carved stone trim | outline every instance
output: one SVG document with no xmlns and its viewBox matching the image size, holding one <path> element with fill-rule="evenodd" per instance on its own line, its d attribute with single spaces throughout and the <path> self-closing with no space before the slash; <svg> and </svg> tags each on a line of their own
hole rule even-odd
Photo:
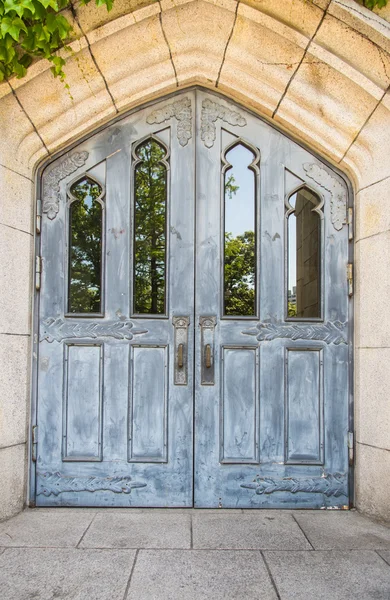
<svg viewBox="0 0 390 600">
<path fill-rule="evenodd" d="M 331 220 L 334 227 L 338 232 L 342 229 L 343 225 L 347 223 L 347 202 L 346 191 L 343 185 L 324 168 L 316 164 L 305 163 L 303 167 L 308 177 L 317 183 L 321 187 L 327 190 L 331 195 Z"/>
<path fill-rule="evenodd" d="M 116 493 L 130 494 L 133 489 L 146 487 L 147 483 L 141 483 L 133 481 L 130 477 L 96 477 L 98 476 L 82 477 L 66 476 L 58 472 L 46 472 L 44 473 L 38 473 L 37 495 L 43 495 L 47 497 L 51 495 L 57 496 L 62 493 L 69 492 L 81 492 L 86 491 L 92 493 L 98 491 L 110 491 Z"/>
<path fill-rule="evenodd" d="M 243 127 L 247 124 L 246 120 L 238 111 L 234 111 L 209 99 L 205 99 L 202 101 L 201 122 L 201 138 L 207 148 L 211 148 L 213 145 L 216 138 L 216 129 L 215 122 L 219 119 L 231 125 Z"/>
<path fill-rule="evenodd" d="M 177 137 L 181 146 L 186 146 L 192 135 L 192 113 L 191 98 L 186 97 L 167 105 L 162 108 L 154 110 L 147 118 L 146 120 L 148 124 L 159 124 L 174 118 L 178 121 L 177 128 Z"/>
<path fill-rule="evenodd" d="M 117 339 L 122 339 L 131 340 L 136 335 L 148 333 L 148 330 L 135 327 L 132 321 L 96 322 L 80 321 L 76 323 L 59 317 L 57 318 L 50 317 L 43 322 L 43 329 L 40 340 L 45 340 L 50 343 L 54 341 L 60 342 L 65 339 L 81 338 L 86 339 L 92 338 L 93 339 L 105 337 L 111 337 Z"/>
<path fill-rule="evenodd" d="M 67 156 L 61 163 L 44 173 L 43 178 L 43 213 L 46 213 L 49 219 L 53 220 L 56 216 L 59 210 L 59 203 L 61 198 L 60 193 L 60 181 L 84 165 L 89 155 L 85 150 L 84 152 L 77 152 Z"/>
<path fill-rule="evenodd" d="M 322 341 L 328 344 L 347 344 L 347 324 L 339 321 L 329 321 L 322 323 L 308 323 L 304 324 L 280 323 L 270 322 L 268 323 L 260 322 L 253 328 L 242 331 L 243 334 L 247 335 L 256 336 L 258 341 L 271 341 L 275 339 L 307 340 Z"/>
<path fill-rule="evenodd" d="M 336 473 L 320 477 L 302 479 L 298 478 L 285 478 L 277 479 L 257 476 L 252 483 L 242 484 L 240 487 L 254 490 L 257 495 L 267 494 L 271 494 L 275 492 L 288 492 L 295 494 L 299 492 L 304 493 L 318 493 L 323 494 L 328 497 L 332 496 L 336 497 L 344 496 L 348 497 L 347 475 L 340 473 Z"/>
</svg>

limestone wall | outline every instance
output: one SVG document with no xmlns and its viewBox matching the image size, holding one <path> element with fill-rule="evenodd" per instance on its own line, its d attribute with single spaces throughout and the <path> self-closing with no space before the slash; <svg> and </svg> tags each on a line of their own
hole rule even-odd
<svg viewBox="0 0 390 600">
<path fill-rule="evenodd" d="M 0 365 L 0 519 L 20 511 L 25 501 L 27 473 L 26 446 L 30 409 L 31 296 L 33 263 L 33 207 L 35 174 L 39 162 L 120 112 L 171 91 L 196 83 L 221 92 L 262 115 L 342 169 L 352 180 L 356 196 L 355 390 L 357 455 L 356 464 L 356 500 L 358 508 L 372 515 L 390 520 L 390 366 L 390 218 L 389 214 L 390 152 L 390 24 L 351 0 L 242 0 L 165 0 L 149 3 L 138 0 L 116 0 L 112 13 L 94 9 L 93 3 L 83 7 L 76 3 L 75 37 L 66 68 L 70 93 L 51 74 L 47 60 L 34 63 L 25 79 L 0 84 Z"/>
</svg>

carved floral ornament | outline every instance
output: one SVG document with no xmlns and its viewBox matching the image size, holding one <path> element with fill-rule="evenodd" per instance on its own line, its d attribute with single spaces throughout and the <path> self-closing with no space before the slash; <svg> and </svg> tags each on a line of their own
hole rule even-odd
<svg viewBox="0 0 390 600">
<path fill-rule="evenodd" d="M 238 111 L 234 111 L 220 104 L 209 99 L 202 100 L 201 125 L 201 138 L 207 148 L 211 148 L 213 145 L 216 138 L 216 129 L 215 122 L 219 119 L 233 126 L 238 126 L 242 127 L 247 124 L 246 120 Z"/>
<path fill-rule="evenodd" d="M 331 220 L 334 227 L 339 232 L 347 222 L 347 198 L 346 191 L 343 185 L 323 167 L 316 164 L 305 163 L 303 167 L 308 177 L 311 179 L 321 187 L 329 192 L 331 196 L 330 206 L 331 214 Z"/>
<path fill-rule="evenodd" d="M 109 477 L 89 476 L 85 477 L 75 476 L 68 476 L 58 472 L 46 472 L 44 473 L 38 473 L 37 495 L 43 495 L 47 497 L 51 495 L 57 496 L 66 492 L 83 492 L 110 491 L 114 493 L 118 493 L 131 494 L 132 489 L 147 487 L 146 483 L 137 482 L 133 481 L 131 477 Z"/>
<path fill-rule="evenodd" d="M 161 108 L 155 110 L 148 116 L 146 120 L 148 124 L 160 124 L 173 118 L 174 118 L 178 121 L 177 130 L 177 136 L 181 146 L 186 146 L 192 135 L 192 111 L 191 100 L 187 97 L 169 104 Z"/>
<path fill-rule="evenodd" d="M 43 213 L 47 214 L 48 218 L 52 220 L 55 218 L 59 210 L 59 204 L 61 199 L 60 188 L 60 181 L 80 168 L 84 166 L 89 155 L 85 150 L 84 152 L 76 152 L 67 156 L 61 163 L 46 171 L 43 175 Z"/>
</svg>

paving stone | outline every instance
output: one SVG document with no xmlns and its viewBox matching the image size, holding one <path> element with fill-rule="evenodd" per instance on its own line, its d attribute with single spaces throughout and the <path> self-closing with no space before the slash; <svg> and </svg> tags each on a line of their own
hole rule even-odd
<svg viewBox="0 0 390 600">
<path fill-rule="evenodd" d="M 223 512 L 217 512 L 206 514 L 200 511 L 194 514 L 193 521 L 193 532 L 194 548 L 207 548 L 211 549 L 226 548 L 238 549 L 311 550 L 310 545 L 289 512 L 281 511 L 250 511 L 238 514 L 233 514 L 229 511 Z"/>
<path fill-rule="evenodd" d="M 177 513 L 173 511 L 160 510 L 136 511 L 131 510 L 126 512 L 102 512 L 98 514 L 79 547 L 86 548 L 190 548 L 191 532 L 191 517 L 189 513 Z"/>
<path fill-rule="evenodd" d="M 0 587 L 2 600 L 52 600 L 56 599 L 83 600 L 87 598 L 94 600 L 122 600 L 131 571 L 135 552 L 130 550 L 118 551 L 62 549 L 29 549 L 9 548 L 0 557 Z"/>
<path fill-rule="evenodd" d="M 373 551 L 351 551 L 281 552 L 265 552 L 264 554 L 280 596 L 280 600 L 306 600 L 310 599 L 323 600 L 354 600 L 358 598 L 363 600 L 388 600 L 390 596 L 390 570 L 379 556 Z"/>
<path fill-rule="evenodd" d="M 315 549 L 373 549 L 390 548 L 390 528 L 370 520 L 354 511 L 344 513 L 342 512 L 327 512 L 311 511 L 309 512 L 299 512 L 295 513 L 295 517 Z"/>
<path fill-rule="evenodd" d="M 73 509 L 35 509 L 28 510 L 7 521 L 0 524 L 0 546 L 35 547 L 75 547 L 90 524 L 97 511 Z"/>
<path fill-rule="evenodd" d="M 377 551 L 377 552 L 388 564 L 390 567 L 390 550 L 380 550 L 382 551 Z"/>
<path fill-rule="evenodd" d="M 276 600 L 277 597 L 260 553 L 256 551 L 218 551 L 186 550 L 182 551 L 174 550 L 140 550 L 134 571 L 127 600 L 210 600 L 235 600 L 239 599 L 252 600 Z"/>
</svg>

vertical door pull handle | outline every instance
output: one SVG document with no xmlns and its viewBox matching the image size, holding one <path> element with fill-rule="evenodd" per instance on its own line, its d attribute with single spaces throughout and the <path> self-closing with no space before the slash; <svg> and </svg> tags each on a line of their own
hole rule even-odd
<svg viewBox="0 0 390 600">
<path fill-rule="evenodd" d="M 177 358 L 178 368 L 182 369 L 183 367 L 183 343 L 180 343 L 178 346 L 178 353 Z"/>
<path fill-rule="evenodd" d="M 211 369 L 211 346 L 210 344 L 206 344 L 205 349 L 205 367 L 209 369 L 210 367 Z"/>
<path fill-rule="evenodd" d="M 188 316 L 174 316 L 172 320 L 174 328 L 174 347 L 173 351 L 174 361 L 174 385 L 187 385 L 188 379 L 188 330 L 190 319 Z"/>
</svg>

